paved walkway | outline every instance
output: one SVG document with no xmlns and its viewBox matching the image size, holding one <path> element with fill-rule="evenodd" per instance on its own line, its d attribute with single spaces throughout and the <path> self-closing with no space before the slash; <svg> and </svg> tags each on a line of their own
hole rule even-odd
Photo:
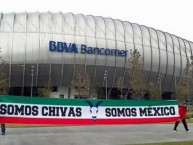
<svg viewBox="0 0 193 145">
<path fill-rule="evenodd" d="M 21 128 L 7 128 L 7 133 L 4 137 L 0 135 L 0 145 L 123 145 L 128 144 L 145 143 L 173 141 L 184 141 L 193 140 L 193 122 L 192 124 L 188 124 L 191 132 L 189 133 L 185 132 L 184 128 L 183 128 L 182 124 L 179 124 L 178 131 L 177 133 L 173 133 L 173 124 L 159 124 L 137 125 L 127 125 L 105 126 L 75 126 L 53 127 L 43 127 Z"/>
</svg>

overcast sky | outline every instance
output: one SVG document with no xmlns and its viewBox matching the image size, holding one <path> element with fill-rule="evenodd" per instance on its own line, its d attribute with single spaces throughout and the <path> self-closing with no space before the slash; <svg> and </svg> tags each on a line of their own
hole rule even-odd
<svg viewBox="0 0 193 145">
<path fill-rule="evenodd" d="M 77 14 L 81 13 L 87 15 L 101 16 L 106 17 L 110 17 L 115 19 L 119 19 L 123 21 L 128 21 L 132 23 L 136 23 L 150 27 L 177 35 L 178 36 L 193 42 L 193 0 L 0 0 L 0 12 L 6 13 L 15 12 L 48 12 L 46 11 L 55 12 L 61 12 L 65 13 L 70 12 Z"/>
</svg>

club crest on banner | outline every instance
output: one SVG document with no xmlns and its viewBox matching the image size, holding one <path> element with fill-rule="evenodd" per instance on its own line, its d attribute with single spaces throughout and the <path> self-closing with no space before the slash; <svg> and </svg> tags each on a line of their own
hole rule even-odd
<svg viewBox="0 0 193 145">
<path fill-rule="evenodd" d="M 84 102 L 88 103 L 89 107 L 90 105 L 90 110 L 89 110 L 93 120 L 96 121 L 99 110 L 98 108 L 99 106 L 103 101 L 98 101 L 94 106 L 91 101 L 86 101 Z"/>
</svg>

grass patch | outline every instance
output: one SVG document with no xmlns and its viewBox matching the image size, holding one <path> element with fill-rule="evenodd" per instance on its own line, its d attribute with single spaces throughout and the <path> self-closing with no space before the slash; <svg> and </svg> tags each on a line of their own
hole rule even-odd
<svg viewBox="0 0 193 145">
<path fill-rule="evenodd" d="M 193 141 L 184 141 L 182 142 L 169 142 L 157 143 L 153 143 L 139 144 L 134 144 L 137 145 L 193 145 Z"/>
</svg>

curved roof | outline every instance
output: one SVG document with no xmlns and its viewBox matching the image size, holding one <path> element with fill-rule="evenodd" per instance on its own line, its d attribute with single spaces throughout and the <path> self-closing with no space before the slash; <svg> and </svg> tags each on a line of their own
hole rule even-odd
<svg viewBox="0 0 193 145">
<path fill-rule="evenodd" d="M 50 13 L 52 12 L 41 13 L 37 12 L 33 13 L 28 13 L 12 13 L 0 14 L 0 32 L 24 32 L 33 33 L 37 32 L 44 33 L 63 34 L 83 36 L 101 38 L 105 38 L 110 40 L 114 40 L 122 42 L 135 43 L 141 45 L 148 46 L 152 45 L 152 47 L 158 47 L 158 43 L 161 43 L 161 48 L 159 49 L 164 49 L 164 46 L 166 46 L 166 40 L 169 46 L 173 44 L 177 46 L 181 45 L 182 48 L 187 47 L 193 47 L 193 43 L 177 36 L 148 27 L 134 23 L 131 23 L 127 21 L 123 21 L 115 19 L 108 18 L 104 18 L 100 16 L 85 15 L 81 14 L 65 13 Z"/>
</svg>

